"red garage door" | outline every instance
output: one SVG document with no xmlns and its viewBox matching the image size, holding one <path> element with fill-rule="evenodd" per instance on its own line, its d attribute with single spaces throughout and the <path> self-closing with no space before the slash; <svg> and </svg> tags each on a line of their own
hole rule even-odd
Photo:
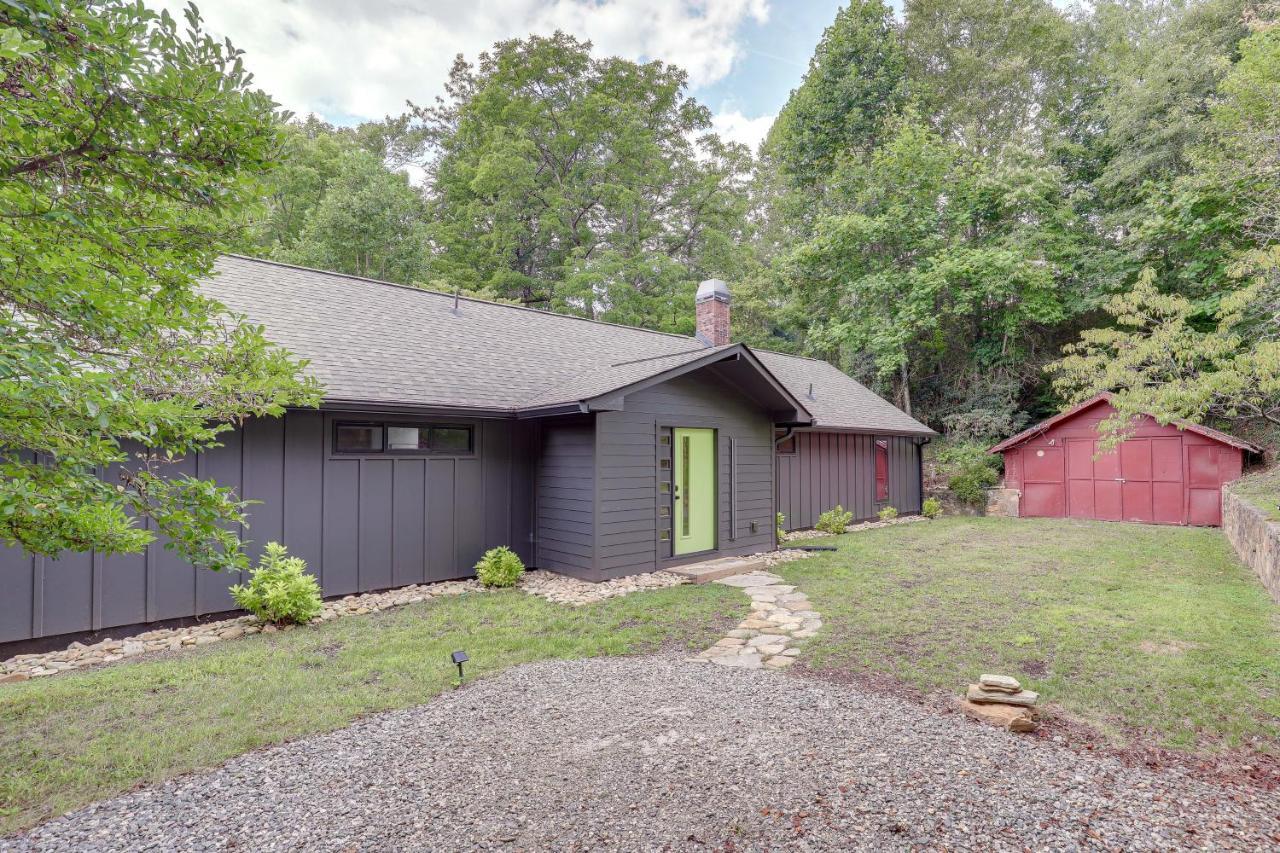
<svg viewBox="0 0 1280 853">
<path fill-rule="evenodd" d="M 1066 439 L 1067 455 L 1067 513 L 1070 517 L 1172 524 L 1185 524 L 1183 477 L 1182 439 L 1178 437 L 1129 439 L 1110 452 L 1099 454 L 1097 442 L 1091 439 Z"/>
</svg>

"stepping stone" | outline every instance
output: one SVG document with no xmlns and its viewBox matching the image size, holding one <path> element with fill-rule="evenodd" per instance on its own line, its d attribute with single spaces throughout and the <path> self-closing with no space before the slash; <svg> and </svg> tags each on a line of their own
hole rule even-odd
<svg viewBox="0 0 1280 853">
<path fill-rule="evenodd" d="M 778 576 L 761 572 L 749 573 L 738 573 L 731 576 L 726 576 L 716 579 L 722 584 L 739 588 L 768 587 L 781 580 Z"/>
<path fill-rule="evenodd" d="M 733 667 L 749 669 L 758 669 L 762 666 L 763 660 L 760 654 L 744 654 L 740 655 L 727 657 L 716 657 L 709 659 L 713 663 Z"/>
<path fill-rule="evenodd" d="M 749 641 L 748 645 L 753 646 L 773 645 L 779 643 L 785 643 L 787 637 L 782 635 L 770 634 L 760 634 Z"/>
<path fill-rule="evenodd" d="M 779 656 L 767 658 L 764 662 L 765 667 L 776 669 L 780 669 L 789 666 L 795 662 L 795 657 Z"/>
<path fill-rule="evenodd" d="M 748 559 L 733 557 L 725 557 L 686 565 L 665 570 L 699 584 L 751 573 L 766 566 L 762 559 Z"/>
</svg>

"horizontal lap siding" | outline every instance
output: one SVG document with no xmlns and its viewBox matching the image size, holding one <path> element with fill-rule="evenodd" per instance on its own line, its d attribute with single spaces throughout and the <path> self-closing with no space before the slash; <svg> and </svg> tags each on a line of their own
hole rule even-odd
<svg viewBox="0 0 1280 853">
<path fill-rule="evenodd" d="M 551 419 L 542 425 L 537 467 L 536 516 L 537 566 L 591 579 L 596 577 L 595 542 L 595 430 L 592 418 Z"/>
<path fill-rule="evenodd" d="M 418 582 L 467 576 L 485 548 L 510 544 L 530 563 L 531 474 L 528 425 L 502 421 L 474 421 L 477 455 L 465 458 L 337 457 L 328 452 L 333 420 L 384 420 L 374 415 L 336 415 L 302 411 L 276 419 L 253 420 L 221 437 L 223 446 L 178 462 L 173 471 L 215 480 L 253 503 L 248 509 L 249 523 L 241 532 L 247 554 L 255 561 L 267 541 L 281 541 L 315 573 L 326 596 L 381 589 Z M 158 541 L 137 555 L 67 554 L 58 559 L 34 557 L 16 548 L 0 548 L 0 572 L 6 580 L 7 594 L 0 597 L 0 643 L 225 611 L 235 608 L 227 588 L 243 579 L 241 573 L 223 574 L 191 568 Z M 110 481 L 119 475 L 114 467 L 105 474 Z"/>
<path fill-rule="evenodd" d="M 773 503 L 772 424 L 767 414 L 746 398 L 726 386 L 709 371 L 680 377 L 627 396 L 623 411 L 597 414 L 599 566 L 605 579 L 658 569 L 672 560 L 671 540 L 659 540 L 659 530 L 670 529 L 670 517 L 659 517 L 659 507 L 670 507 L 670 492 L 659 492 L 659 482 L 670 482 L 671 468 L 659 469 L 659 458 L 669 458 L 670 445 L 659 445 L 659 437 L 674 427 L 712 428 L 717 430 L 718 528 L 718 552 L 726 554 L 750 553 L 771 549 Z"/>
<path fill-rule="evenodd" d="M 840 505 L 853 513 L 855 519 L 873 518 L 882 506 L 892 505 L 905 515 L 920 512 L 920 449 L 911 437 L 815 431 L 797 431 L 794 435 L 796 453 L 777 455 L 777 511 L 785 515 L 784 527 L 789 530 L 812 528 L 821 513 Z M 887 442 L 889 500 L 876 502 L 874 447 L 876 439 Z"/>
</svg>

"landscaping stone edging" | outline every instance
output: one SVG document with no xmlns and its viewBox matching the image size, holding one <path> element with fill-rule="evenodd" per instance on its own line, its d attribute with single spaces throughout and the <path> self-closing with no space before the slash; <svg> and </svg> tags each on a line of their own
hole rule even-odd
<svg viewBox="0 0 1280 853">
<path fill-rule="evenodd" d="M 1252 569 L 1273 599 L 1280 605 L 1280 523 L 1271 521 L 1262 510 L 1227 489 L 1223 491 L 1222 524 L 1224 534 L 1242 561 Z"/>
</svg>

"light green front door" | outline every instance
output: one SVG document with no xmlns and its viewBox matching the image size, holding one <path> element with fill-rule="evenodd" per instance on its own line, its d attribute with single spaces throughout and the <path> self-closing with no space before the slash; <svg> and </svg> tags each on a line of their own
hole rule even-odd
<svg viewBox="0 0 1280 853">
<path fill-rule="evenodd" d="M 680 429 L 673 429 L 675 486 L 674 493 L 674 551 L 676 555 L 712 550 L 716 545 L 715 431 L 711 429 Z"/>
</svg>

